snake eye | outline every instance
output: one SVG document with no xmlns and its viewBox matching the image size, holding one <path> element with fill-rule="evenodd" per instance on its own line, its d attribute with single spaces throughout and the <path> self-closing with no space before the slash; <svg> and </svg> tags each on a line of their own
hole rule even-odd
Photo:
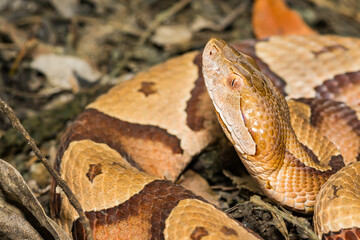
<svg viewBox="0 0 360 240">
<path fill-rule="evenodd" d="M 240 89 L 243 85 L 243 79 L 238 75 L 231 73 L 233 74 L 229 74 L 226 80 L 226 82 L 229 88 L 236 90 L 234 89 Z"/>
</svg>

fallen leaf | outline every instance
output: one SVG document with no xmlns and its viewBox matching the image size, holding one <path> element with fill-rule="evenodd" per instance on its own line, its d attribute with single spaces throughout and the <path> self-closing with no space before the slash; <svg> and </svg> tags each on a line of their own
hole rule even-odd
<svg viewBox="0 0 360 240">
<path fill-rule="evenodd" d="M 247 190 L 253 193 L 261 195 L 264 195 L 262 191 L 259 186 L 252 177 L 248 175 L 239 177 L 232 174 L 228 171 L 224 170 L 223 172 L 225 176 L 232 180 L 233 184 L 235 184 L 237 188 L 242 189 L 242 188 Z"/>
<path fill-rule="evenodd" d="M 292 10 L 287 7 L 283 0 L 256 0 L 253 8 L 252 21 L 253 29 L 255 36 L 259 39 L 264 38 L 275 35 L 307 35 L 316 34 L 316 32 L 309 27 L 303 20 L 298 13 Z"/>
<path fill-rule="evenodd" d="M 56 54 L 44 54 L 36 57 L 31 63 L 31 67 L 43 73 L 47 78 L 49 82 L 51 89 L 55 89 L 54 91 L 67 90 L 71 90 L 76 93 L 80 87 L 80 80 L 89 84 L 96 82 L 100 77 L 100 73 L 84 60 L 73 56 Z M 46 92 L 46 88 L 44 91 Z"/>
<path fill-rule="evenodd" d="M 104 19 L 101 21 L 97 21 L 93 19 L 87 21 L 87 25 L 82 29 L 82 33 L 78 41 L 76 51 L 77 56 L 84 57 L 82 58 L 88 59 L 94 63 L 101 60 L 107 51 L 114 51 L 114 49 L 108 46 L 109 42 L 118 44 L 121 46 L 122 41 L 123 43 L 122 36 L 123 34 L 135 36 L 139 36 L 142 34 L 142 30 L 137 26 L 135 17 L 128 17 L 124 16 L 122 21 L 119 21 L 118 16 L 108 19 Z M 122 12 L 120 15 L 124 15 Z"/>
<path fill-rule="evenodd" d="M 178 181 L 177 184 L 179 184 L 187 189 L 191 190 L 192 191 L 196 194 L 202 197 L 211 203 L 217 206 L 219 206 L 219 196 L 213 192 L 208 183 L 202 176 L 191 170 L 189 170 L 184 173 Z"/>
<path fill-rule="evenodd" d="M 46 215 L 44 210 L 31 191 L 18 171 L 8 163 L 0 159 L 0 235 L 2 239 L 47 239 L 70 240 L 70 237 L 53 221 L 48 217 Z"/>
<path fill-rule="evenodd" d="M 194 20 L 191 24 L 190 28 L 192 32 L 198 32 L 205 29 L 211 29 L 215 28 L 212 26 L 216 25 L 215 23 L 204 17 L 199 15 L 196 15 Z"/>
<path fill-rule="evenodd" d="M 78 5 L 80 1 L 78 0 L 52 0 L 50 1 L 61 15 L 66 18 L 70 18 L 74 16 L 76 12 Z"/>
<path fill-rule="evenodd" d="M 161 46 L 165 46 L 163 47 L 168 48 L 174 45 L 181 45 L 186 43 L 190 41 L 192 37 L 192 33 L 188 27 L 184 25 L 172 25 L 168 26 L 161 26 L 157 28 L 154 35 L 151 39 L 153 42 Z"/>
<path fill-rule="evenodd" d="M 45 110 L 49 110 L 60 107 L 68 103 L 69 103 L 74 100 L 75 97 L 73 93 L 63 93 L 56 96 L 56 95 L 44 105 L 43 109 Z"/>
<path fill-rule="evenodd" d="M 272 221 L 274 225 L 280 232 L 284 237 L 287 240 L 291 239 L 290 238 L 285 222 L 283 218 L 279 216 L 272 212 L 270 212 L 273 218 Z"/>
</svg>

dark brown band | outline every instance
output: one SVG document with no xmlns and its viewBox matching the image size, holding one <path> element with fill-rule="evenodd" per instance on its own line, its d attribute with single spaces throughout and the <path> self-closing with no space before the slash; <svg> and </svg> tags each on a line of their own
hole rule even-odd
<svg viewBox="0 0 360 240">
<path fill-rule="evenodd" d="M 343 229 L 339 231 L 335 232 L 330 232 L 326 234 L 324 234 L 322 239 L 327 240 L 360 240 L 360 228 L 353 227 L 355 228 L 347 229 Z"/>
<path fill-rule="evenodd" d="M 336 100 L 336 96 L 338 95 L 342 95 L 345 88 L 350 86 L 353 85 L 360 85 L 360 71 L 355 71 L 357 72 L 350 72 L 342 74 L 337 75 L 335 76 L 331 79 L 324 81 L 322 85 L 318 86 L 315 88 L 317 97 Z"/>
<path fill-rule="evenodd" d="M 143 160 L 133 159 L 132 154 L 128 152 L 124 149 L 124 142 L 131 138 L 140 139 L 147 139 L 153 142 L 159 142 L 171 149 L 174 154 L 178 153 L 182 155 L 183 151 L 180 146 L 180 140 L 175 136 L 170 134 L 165 130 L 156 126 L 135 124 L 126 122 L 109 116 L 94 109 L 88 109 L 81 113 L 67 130 L 62 139 L 58 151 L 55 164 L 55 169 L 60 173 L 60 166 L 62 157 L 71 142 L 83 140 L 91 140 L 97 143 L 104 143 L 115 150 L 120 153 L 122 157 L 128 161 L 131 165 L 141 170 L 142 170 L 137 162 Z M 56 184 L 53 180 L 51 188 L 51 213 L 52 217 L 59 217 L 61 206 L 61 195 L 56 193 Z M 148 156 L 145 148 L 144 152 L 144 156 Z"/>
<path fill-rule="evenodd" d="M 139 168 L 136 163 L 136 159 L 132 159 L 131 155 L 124 150 L 122 142 L 125 141 L 122 139 L 130 137 L 141 139 L 148 139 L 155 142 L 160 142 L 169 147 L 173 153 L 184 153 L 180 146 L 180 140 L 176 136 L 169 134 L 166 130 L 156 126 L 135 124 L 123 121 L 109 116 L 94 109 L 87 109 L 80 115 L 77 118 L 65 134 L 60 145 L 55 165 L 58 171 L 60 170 L 60 164 L 62 156 L 69 144 L 73 141 L 85 140 L 86 139 L 91 140 L 97 143 L 104 143 L 121 154 L 121 156 L 134 166 Z"/>
<path fill-rule="evenodd" d="M 194 64 L 197 65 L 198 69 L 198 77 L 196 81 L 195 82 L 195 87 L 192 89 L 191 94 L 191 98 L 188 100 L 186 108 L 187 118 L 187 126 L 194 131 L 198 131 L 202 129 L 204 129 L 204 123 L 205 119 L 203 116 L 199 115 L 200 111 L 197 110 L 202 107 L 198 104 L 201 104 L 201 97 L 203 94 L 207 94 L 207 90 L 206 89 L 202 72 L 202 52 L 198 54 L 194 60 Z"/>
<path fill-rule="evenodd" d="M 153 239 L 164 239 L 163 233 L 165 226 L 165 221 L 174 207 L 176 207 L 180 200 L 187 199 L 197 199 L 205 201 L 188 190 L 169 181 L 163 180 L 156 180 L 146 185 L 139 193 L 138 193 L 125 202 L 112 208 L 98 211 L 85 212 L 90 222 L 90 225 L 94 232 L 96 232 L 97 227 L 115 224 L 124 221 L 126 222 L 129 218 L 134 217 L 138 218 L 139 222 L 144 221 L 148 221 L 150 227 L 149 231 L 149 235 Z M 72 230 L 74 239 L 87 239 L 82 225 L 79 220 L 76 220 L 73 225 L 73 229 Z M 128 229 L 122 229 L 122 231 L 137 231 L 133 229 L 139 228 L 139 226 L 128 226 Z M 123 232 L 122 234 L 127 234 Z"/>
</svg>

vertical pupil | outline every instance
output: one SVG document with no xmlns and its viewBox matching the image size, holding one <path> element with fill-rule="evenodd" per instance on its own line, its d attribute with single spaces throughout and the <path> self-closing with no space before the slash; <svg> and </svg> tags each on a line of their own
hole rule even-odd
<svg viewBox="0 0 360 240">
<path fill-rule="evenodd" d="M 234 86 L 234 83 L 236 79 L 234 78 L 231 83 L 232 86 Z"/>
</svg>

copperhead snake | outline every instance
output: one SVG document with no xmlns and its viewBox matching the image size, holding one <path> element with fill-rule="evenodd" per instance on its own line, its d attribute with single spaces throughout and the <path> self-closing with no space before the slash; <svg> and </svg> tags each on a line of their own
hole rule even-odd
<svg viewBox="0 0 360 240">
<path fill-rule="evenodd" d="M 157 65 L 136 75 L 133 79 L 114 87 L 88 106 L 69 127 L 63 137 L 58 152 L 55 166 L 79 199 L 92 227 L 96 239 L 260 239 L 259 236 L 202 198 L 173 183 L 192 158 L 221 135 L 221 127 L 235 148 L 248 171 L 257 181 L 266 195 L 282 205 L 300 212 L 315 212 L 314 221 L 315 229 L 320 239 L 360 239 L 360 162 L 360 121 L 356 114 L 360 101 L 360 40 L 346 37 L 318 36 L 303 36 L 273 37 L 260 41 L 247 41 L 233 45 L 241 54 L 222 40 L 214 39 L 209 41 L 203 52 L 190 52 Z M 51 213 L 53 218 L 76 239 L 86 239 L 83 227 L 79 222 L 77 214 L 54 181 L 52 187 Z"/>
</svg>

